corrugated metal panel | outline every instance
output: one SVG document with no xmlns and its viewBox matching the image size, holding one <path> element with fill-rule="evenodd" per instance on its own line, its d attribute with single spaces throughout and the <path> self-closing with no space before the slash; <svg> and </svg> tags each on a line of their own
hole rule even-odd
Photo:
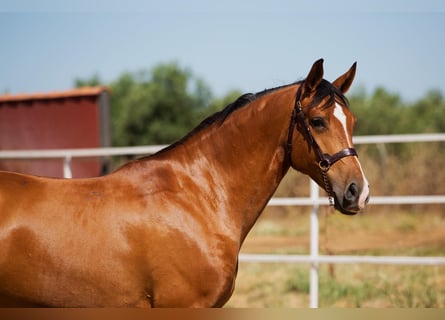
<svg viewBox="0 0 445 320">
<path fill-rule="evenodd" d="M 0 96 L 0 149 L 5 150 L 50 149 L 75 148 L 94 148 L 106 146 L 110 142 L 103 137 L 109 137 L 109 124 L 103 125 L 104 109 L 108 112 L 108 106 L 103 103 L 109 99 L 100 99 L 101 95 L 108 95 L 108 89 L 104 87 L 92 87 L 60 92 L 43 93 L 26 95 L 8 95 Z M 63 177 L 63 160 L 22 160 L 20 161 L 0 161 L 0 169 L 54 177 Z M 73 177 L 86 177 L 97 176 L 101 174 L 103 164 L 101 159 L 74 159 L 72 163 Z"/>
</svg>

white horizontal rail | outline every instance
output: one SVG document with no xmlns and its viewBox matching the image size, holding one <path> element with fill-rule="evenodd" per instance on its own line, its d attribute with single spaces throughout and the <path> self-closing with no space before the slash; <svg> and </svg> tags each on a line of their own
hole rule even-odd
<svg viewBox="0 0 445 320">
<path fill-rule="evenodd" d="M 362 136 L 357 136 L 353 137 L 354 144 L 370 144 L 393 143 L 399 143 L 422 142 L 436 142 L 445 141 L 445 133 L 435 133 L 433 134 L 410 134 L 388 135 L 384 135 Z"/>
<path fill-rule="evenodd" d="M 74 158 L 81 157 L 97 157 L 108 156 L 131 155 L 137 155 L 152 154 L 157 152 L 166 147 L 168 145 L 153 145 L 151 146 L 117 147 L 103 148 L 66 149 L 48 150 L 4 150 L 0 151 L 0 159 L 37 159 L 60 158 L 70 157 Z M 436 134 L 415 134 L 389 135 L 357 136 L 353 138 L 354 144 L 368 144 L 391 143 L 429 142 L 445 141 L 445 133 L 438 133 Z"/>
<path fill-rule="evenodd" d="M 108 156 L 131 155 L 135 155 L 152 154 L 157 152 L 165 147 L 164 145 L 159 145 L 155 146 L 147 146 L 125 147 L 95 148 L 76 149 L 38 150 L 6 150 L 0 151 L 0 159 L 38 159 L 61 158 L 70 157 L 74 158 L 81 157 L 97 157 Z"/>
<path fill-rule="evenodd" d="M 445 196 L 441 195 L 426 195 L 422 196 L 372 196 L 370 199 L 369 204 L 378 205 L 385 205 L 392 204 L 390 205 L 407 204 L 445 204 Z M 327 197 L 315 199 L 307 197 L 292 198 L 278 197 L 273 197 L 268 203 L 269 206 L 302 206 L 325 205 L 329 205 L 329 201 Z"/>
<path fill-rule="evenodd" d="M 240 254 L 238 259 L 242 262 L 282 263 L 306 263 L 311 264 L 315 263 L 320 264 L 324 263 L 327 264 L 378 264 L 401 265 L 445 265 L 445 257 L 425 257 L 403 256 L 364 256 L 342 255 L 320 255 L 316 256 L 306 255 L 269 254 Z"/>
<path fill-rule="evenodd" d="M 445 204 L 445 196 L 441 195 L 424 195 L 422 196 L 372 196 L 370 199 L 369 204 L 383 205 L 394 204 Z"/>
</svg>

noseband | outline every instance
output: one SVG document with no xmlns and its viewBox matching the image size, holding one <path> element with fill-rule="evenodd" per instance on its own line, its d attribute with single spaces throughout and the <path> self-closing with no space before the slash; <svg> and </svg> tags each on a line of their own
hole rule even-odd
<svg viewBox="0 0 445 320">
<path fill-rule="evenodd" d="M 288 134 L 287 149 L 287 153 L 291 163 L 292 140 L 294 128 L 297 125 L 304 137 L 312 147 L 318 156 L 318 163 L 323 179 L 325 185 L 325 189 L 329 196 L 330 205 L 334 205 L 334 193 L 327 177 L 327 172 L 334 163 L 343 158 L 349 156 L 358 156 L 355 148 L 345 148 L 334 154 L 323 153 L 321 149 L 312 134 L 300 101 L 303 84 L 301 84 L 297 91 L 295 105 L 291 117 Z"/>
</svg>

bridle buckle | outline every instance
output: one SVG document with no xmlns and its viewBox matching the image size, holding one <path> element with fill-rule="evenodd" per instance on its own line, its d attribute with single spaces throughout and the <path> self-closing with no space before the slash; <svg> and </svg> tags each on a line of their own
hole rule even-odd
<svg viewBox="0 0 445 320">
<path fill-rule="evenodd" d="M 326 172 L 330 169 L 331 165 L 329 161 L 330 160 L 324 159 L 323 159 L 319 161 L 318 164 L 319 167 L 322 172 Z"/>
</svg>

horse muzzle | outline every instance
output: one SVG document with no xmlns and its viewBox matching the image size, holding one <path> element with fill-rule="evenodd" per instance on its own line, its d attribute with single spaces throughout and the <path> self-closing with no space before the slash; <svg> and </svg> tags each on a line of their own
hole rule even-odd
<svg viewBox="0 0 445 320">
<path fill-rule="evenodd" d="M 339 211 L 344 214 L 349 215 L 354 215 L 360 212 L 364 209 L 366 205 L 369 201 L 369 186 L 367 182 L 361 185 L 355 182 L 351 182 L 345 189 L 344 191 L 338 192 L 334 192 L 334 207 Z"/>
</svg>

